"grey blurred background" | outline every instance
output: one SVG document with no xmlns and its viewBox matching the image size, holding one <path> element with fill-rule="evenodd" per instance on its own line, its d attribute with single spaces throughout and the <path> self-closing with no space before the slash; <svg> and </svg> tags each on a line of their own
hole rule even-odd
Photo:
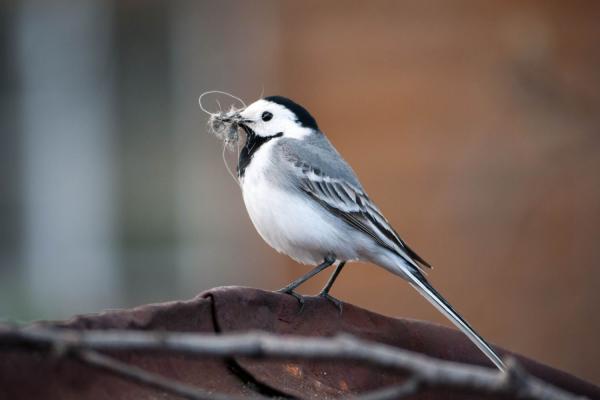
<svg viewBox="0 0 600 400">
<path fill-rule="evenodd" d="M 206 119 L 197 106 L 198 94 L 216 88 L 232 92 L 250 102 L 264 94 L 283 94 L 305 105 L 360 176 L 366 189 L 409 244 L 435 266 L 430 279 L 481 333 L 495 343 L 600 383 L 600 292 L 600 135 L 600 3 L 592 1 L 376 1 L 370 2 L 54 0 L 0 1 L 0 318 L 15 320 L 67 318 L 71 314 L 190 297 L 215 285 L 243 285 L 274 289 L 306 271 L 264 245 L 250 224 L 237 187 L 224 169 L 219 142 L 206 133 Z M 370 264 L 347 267 L 333 291 L 339 298 L 388 315 L 447 322 L 404 283 Z M 302 292 L 316 293 L 326 276 L 309 283 Z"/>
</svg>

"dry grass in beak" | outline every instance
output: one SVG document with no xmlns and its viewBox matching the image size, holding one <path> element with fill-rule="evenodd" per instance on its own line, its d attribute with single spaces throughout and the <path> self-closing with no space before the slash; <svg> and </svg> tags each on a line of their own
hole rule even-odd
<svg viewBox="0 0 600 400">
<path fill-rule="evenodd" d="M 233 172 L 227 160 L 226 154 L 226 150 L 233 151 L 237 149 L 238 156 L 239 158 L 240 147 L 239 143 L 240 141 L 239 124 L 241 120 L 240 111 L 246 108 L 246 104 L 239 98 L 226 92 L 218 91 L 209 91 L 201 94 L 199 98 L 199 105 L 202 110 L 209 115 L 208 126 L 209 132 L 224 142 L 224 146 L 222 155 L 224 163 L 228 172 L 239 186 L 240 182 Z M 219 112 L 211 112 L 204 107 L 202 103 L 203 97 L 209 94 L 222 94 L 231 97 L 241 104 L 242 108 L 236 108 L 233 104 L 228 112 L 222 111 L 220 103 L 216 100 L 219 108 Z"/>
<path fill-rule="evenodd" d="M 223 112 L 211 114 L 208 123 L 209 127 L 209 131 L 222 141 L 231 149 L 237 144 L 240 138 L 239 131 L 239 113 L 240 109 L 237 109 L 233 108 L 228 112 Z"/>
<path fill-rule="evenodd" d="M 206 91 L 199 98 L 199 105 L 202 110 L 210 116 L 208 121 L 209 131 L 218 138 L 224 141 L 225 145 L 232 151 L 240 139 L 239 130 L 239 122 L 241 118 L 238 113 L 246 107 L 246 104 L 239 98 L 226 92 L 218 91 Z M 219 107 L 219 112 L 212 112 L 208 110 L 203 106 L 202 101 L 205 96 L 210 94 L 222 94 L 231 97 L 242 105 L 242 107 L 238 108 L 232 105 L 229 111 L 222 111 L 220 105 L 217 100 Z"/>
</svg>

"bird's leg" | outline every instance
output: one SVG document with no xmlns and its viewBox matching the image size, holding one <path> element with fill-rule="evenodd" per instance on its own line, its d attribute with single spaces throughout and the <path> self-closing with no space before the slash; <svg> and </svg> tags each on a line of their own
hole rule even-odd
<svg viewBox="0 0 600 400">
<path fill-rule="evenodd" d="M 284 293 L 294 296 L 302 307 L 304 303 L 304 300 L 302 296 L 294 291 L 296 288 L 318 273 L 332 265 L 335 261 L 335 257 L 327 256 L 324 261 L 306 274 L 298 278 L 283 288 L 277 290 L 277 292 Z"/>
<path fill-rule="evenodd" d="M 346 261 L 343 261 L 339 263 L 339 264 L 336 268 L 319 294 L 322 295 L 328 295 L 328 294 L 331 289 L 333 284 L 337 278 L 341 271 L 345 265 Z"/>
<path fill-rule="evenodd" d="M 328 294 L 331 289 L 333 284 L 344 267 L 346 262 L 342 260 L 336 268 L 319 294 L 322 297 L 330 301 L 336 305 L 341 314 L 343 307 L 343 303 L 339 300 Z"/>
</svg>

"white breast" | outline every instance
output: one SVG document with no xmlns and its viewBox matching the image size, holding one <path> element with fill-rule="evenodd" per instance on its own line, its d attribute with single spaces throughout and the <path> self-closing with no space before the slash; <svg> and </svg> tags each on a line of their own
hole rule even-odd
<svg viewBox="0 0 600 400">
<path fill-rule="evenodd" d="M 276 250 L 289 256 L 299 262 L 307 264 L 319 264 L 329 254 L 335 255 L 338 259 L 349 260 L 357 259 L 356 245 L 360 238 L 350 238 L 343 222 L 338 220 L 328 213 L 318 203 L 312 203 L 309 198 L 303 197 L 301 193 L 295 193 L 278 186 L 268 177 L 273 168 L 271 155 L 275 140 L 265 144 L 255 153 L 242 181 L 243 198 L 250 217 L 255 227 L 263 239 Z"/>
</svg>

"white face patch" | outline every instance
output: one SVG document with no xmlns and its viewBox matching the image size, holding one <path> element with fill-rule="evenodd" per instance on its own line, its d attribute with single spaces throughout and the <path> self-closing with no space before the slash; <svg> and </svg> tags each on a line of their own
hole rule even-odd
<svg viewBox="0 0 600 400">
<path fill-rule="evenodd" d="M 241 117 L 246 121 L 243 122 L 259 136 L 268 137 L 282 133 L 284 137 L 300 139 L 308 135 L 312 132 L 311 128 L 304 127 L 298 122 L 295 114 L 284 106 L 264 99 L 260 99 L 250 105 L 240 113 Z"/>
</svg>

